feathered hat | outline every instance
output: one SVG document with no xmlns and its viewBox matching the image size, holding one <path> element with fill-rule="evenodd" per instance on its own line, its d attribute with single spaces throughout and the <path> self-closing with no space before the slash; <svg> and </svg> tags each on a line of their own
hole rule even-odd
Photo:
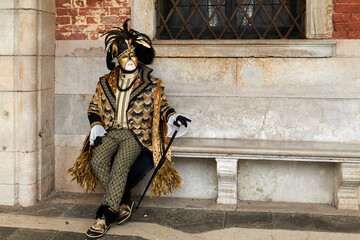
<svg viewBox="0 0 360 240">
<path fill-rule="evenodd" d="M 155 51 L 152 46 L 152 43 L 149 37 L 145 34 L 139 32 L 132 29 L 128 30 L 128 21 L 131 19 L 127 19 L 124 23 L 122 29 L 117 27 L 113 27 L 112 30 L 106 32 L 101 36 L 105 36 L 105 45 L 107 52 L 106 62 L 109 70 L 113 70 L 115 67 L 115 63 L 111 61 L 116 58 L 123 52 L 127 50 L 134 50 L 137 57 L 140 62 L 146 65 L 151 64 L 155 56 Z"/>
</svg>

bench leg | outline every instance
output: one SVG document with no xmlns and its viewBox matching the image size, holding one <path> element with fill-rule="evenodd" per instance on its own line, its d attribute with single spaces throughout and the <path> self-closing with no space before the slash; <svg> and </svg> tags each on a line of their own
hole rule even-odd
<svg viewBox="0 0 360 240">
<path fill-rule="evenodd" d="M 217 164 L 218 187 L 218 194 L 217 203 L 220 204 L 237 204 L 237 164 L 238 160 L 236 159 L 226 159 L 216 158 Z"/>
<path fill-rule="evenodd" d="M 335 169 L 334 193 L 335 203 L 338 209 L 346 209 L 359 210 L 358 195 L 358 189 L 360 185 L 360 164 L 354 163 L 337 163 Z"/>
</svg>

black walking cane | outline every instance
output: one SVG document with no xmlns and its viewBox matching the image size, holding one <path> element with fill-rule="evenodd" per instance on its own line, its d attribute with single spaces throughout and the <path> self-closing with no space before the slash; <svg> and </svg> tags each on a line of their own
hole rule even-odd
<svg viewBox="0 0 360 240">
<path fill-rule="evenodd" d="M 164 152 L 164 153 L 160 161 L 154 171 L 140 199 L 136 207 L 137 210 L 144 197 L 149 187 L 152 182 L 152 181 L 156 174 L 162 166 L 164 163 L 166 158 L 166 154 L 168 151 L 170 147 L 178 132 L 176 129 L 172 136 L 168 145 Z"/>
</svg>

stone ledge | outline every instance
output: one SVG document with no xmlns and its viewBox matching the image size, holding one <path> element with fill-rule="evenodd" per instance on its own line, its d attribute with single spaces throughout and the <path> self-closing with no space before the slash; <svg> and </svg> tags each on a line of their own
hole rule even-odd
<svg viewBox="0 0 360 240">
<path fill-rule="evenodd" d="M 178 57 L 182 58 L 195 57 L 331 57 L 335 56 L 335 52 L 336 40 L 154 40 L 153 45 L 156 50 L 156 57 Z M 104 43 L 102 38 L 101 40 L 56 40 L 56 57 L 69 57 L 73 56 L 80 57 L 105 57 Z"/>
<path fill-rule="evenodd" d="M 330 162 L 360 162 L 360 144 L 354 143 L 313 142 L 307 141 L 291 141 L 269 140 L 233 139 L 187 138 L 183 137 L 175 140 L 172 146 L 172 152 L 173 156 L 180 157 L 213 158 L 225 158 L 250 159 L 255 160 L 259 159 L 264 160 L 303 161 Z M 81 148 L 83 141 L 87 135 L 67 134 L 55 134 L 55 145 L 63 147 L 72 147 Z"/>
<path fill-rule="evenodd" d="M 336 40 L 154 40 L 153 45 L 157 52 L 157 57 L 289 57 L 331 57 L 335 56 L 335 50 Z"/>
<path fill-rule="evenodd" d="M 254 140 L 232 139 L 207 139 L 183 138 L 178 140 L 176 145 L 172 149 L 173 155 L 178 157 L 205 158 L 215 158 L 217 162 L 218 190 L 218 195 L 217 202 L 221 204 L 235 204 L 238 199 L 238 195 L 236 187 L 238 184 L 237 160 L 261 160 L 323 162 L 331 162 L 336 163 L 335 171 L 337 175 L 334 180 L 334 202 L 339 209 L 344 209 L 359 210 L 358 191 L 360 184 L 359 172 L 360 172 L 360 144 L 339 143 L 309 142 Z"/>
<path fill-rule="evenodd" d="M 217 157 L 224 158 L 224 157 L 240 159 L 251 159 L 255 160 L 259 159 L 264 160 L 309 161 L 324 162 L 360 162 L 360 144 L 342 143 L 311 142 L 293 141 L 265 140 L 231 139 L 182 138 L 178 138 L 174 143 L 172 150 L 174 156 L 189 157 L 207 157 L 212 158 Z"/>
<path fill-rule="evenodd" d="M 211 200 L 201 200 L 170 198 L 145 198 L 142 206 L 133 213 L 131 222 L 120 227 L 113 226 L 113 232 L 116 228 L 124 235 L 128 226 L 138 223 L 142 225 L 141 232 L 150 222 L 166 227 L 167 237 L 171 228 L 177 230 L 176 235 L 179 239 L 179 234 L 188 233 L 200 233 L 210 231 L 213 240 L 214 229 L 239 228 L 268 229 L 284 229 L 306 231 L 360 233 L 359 220 L 359 212 L 338 210 L 334 209 L 331 205 L 318 204 L 285 203 L 263 202 L 239 202 L 236 207 L 228 208 L 217 205 Z M 102 195 L 88 194 L 54 193 L 46 200 L 39 202 L 36 206 L 28 208 L 0 206 L 1 227 L 8 227 L 77 231 L 83 233 L 92 222 L 93 215 L 96 210 Z M 310 239 L 331 239 L 327 238 L 315 237 Z M 8 222 L 9 217 L 17 221 Z M 280 239 L 299 239 L 290 237 Z M 154 233 L 154 224 L 150 230 Z M 187 237 L 180 237 L 180 239 L 190 239 Z M 244 237 L 235 239 L 250 239 Z M 63 224 L 66 220 L 70 224 Z M 81 225 L 77 221 L 84 221 Z M 355 239 L 349 237 L 343 239 Z M 150 234 L 145 232 L 146 237 Z M 72 238 L 60 238 L 64 239 L 74 239 Z M 0 234 L 4 232 L 2 228 Z"/>
</svg>

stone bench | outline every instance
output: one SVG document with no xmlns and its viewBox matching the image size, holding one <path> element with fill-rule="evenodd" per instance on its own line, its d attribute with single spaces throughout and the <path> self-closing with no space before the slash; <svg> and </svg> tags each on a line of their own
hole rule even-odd
<svg viewBox="0 0 360 240">
<path fill-rule="evenodd" d="M 359 210 L 357 193 L 360 185 L 360 144 L 336 143 L 288 141 L 261 140 L 224 139 L 184 138 L 180 138 L 175 140 L 172 149 L 172 155 L 176 157 L 201 158 L 211 158 L 216 160 L 217 164 L 218 188 L 218 195 L 217 202 L 221 204 L 237 204 L 237 163 L 239 159 L 246 160 L 292 161 L 311 162 L 329 162 L 335 164 L 334 190 L 334 199 L 336 206 L 340 209 L 354 209 Z"/>
</svg>

